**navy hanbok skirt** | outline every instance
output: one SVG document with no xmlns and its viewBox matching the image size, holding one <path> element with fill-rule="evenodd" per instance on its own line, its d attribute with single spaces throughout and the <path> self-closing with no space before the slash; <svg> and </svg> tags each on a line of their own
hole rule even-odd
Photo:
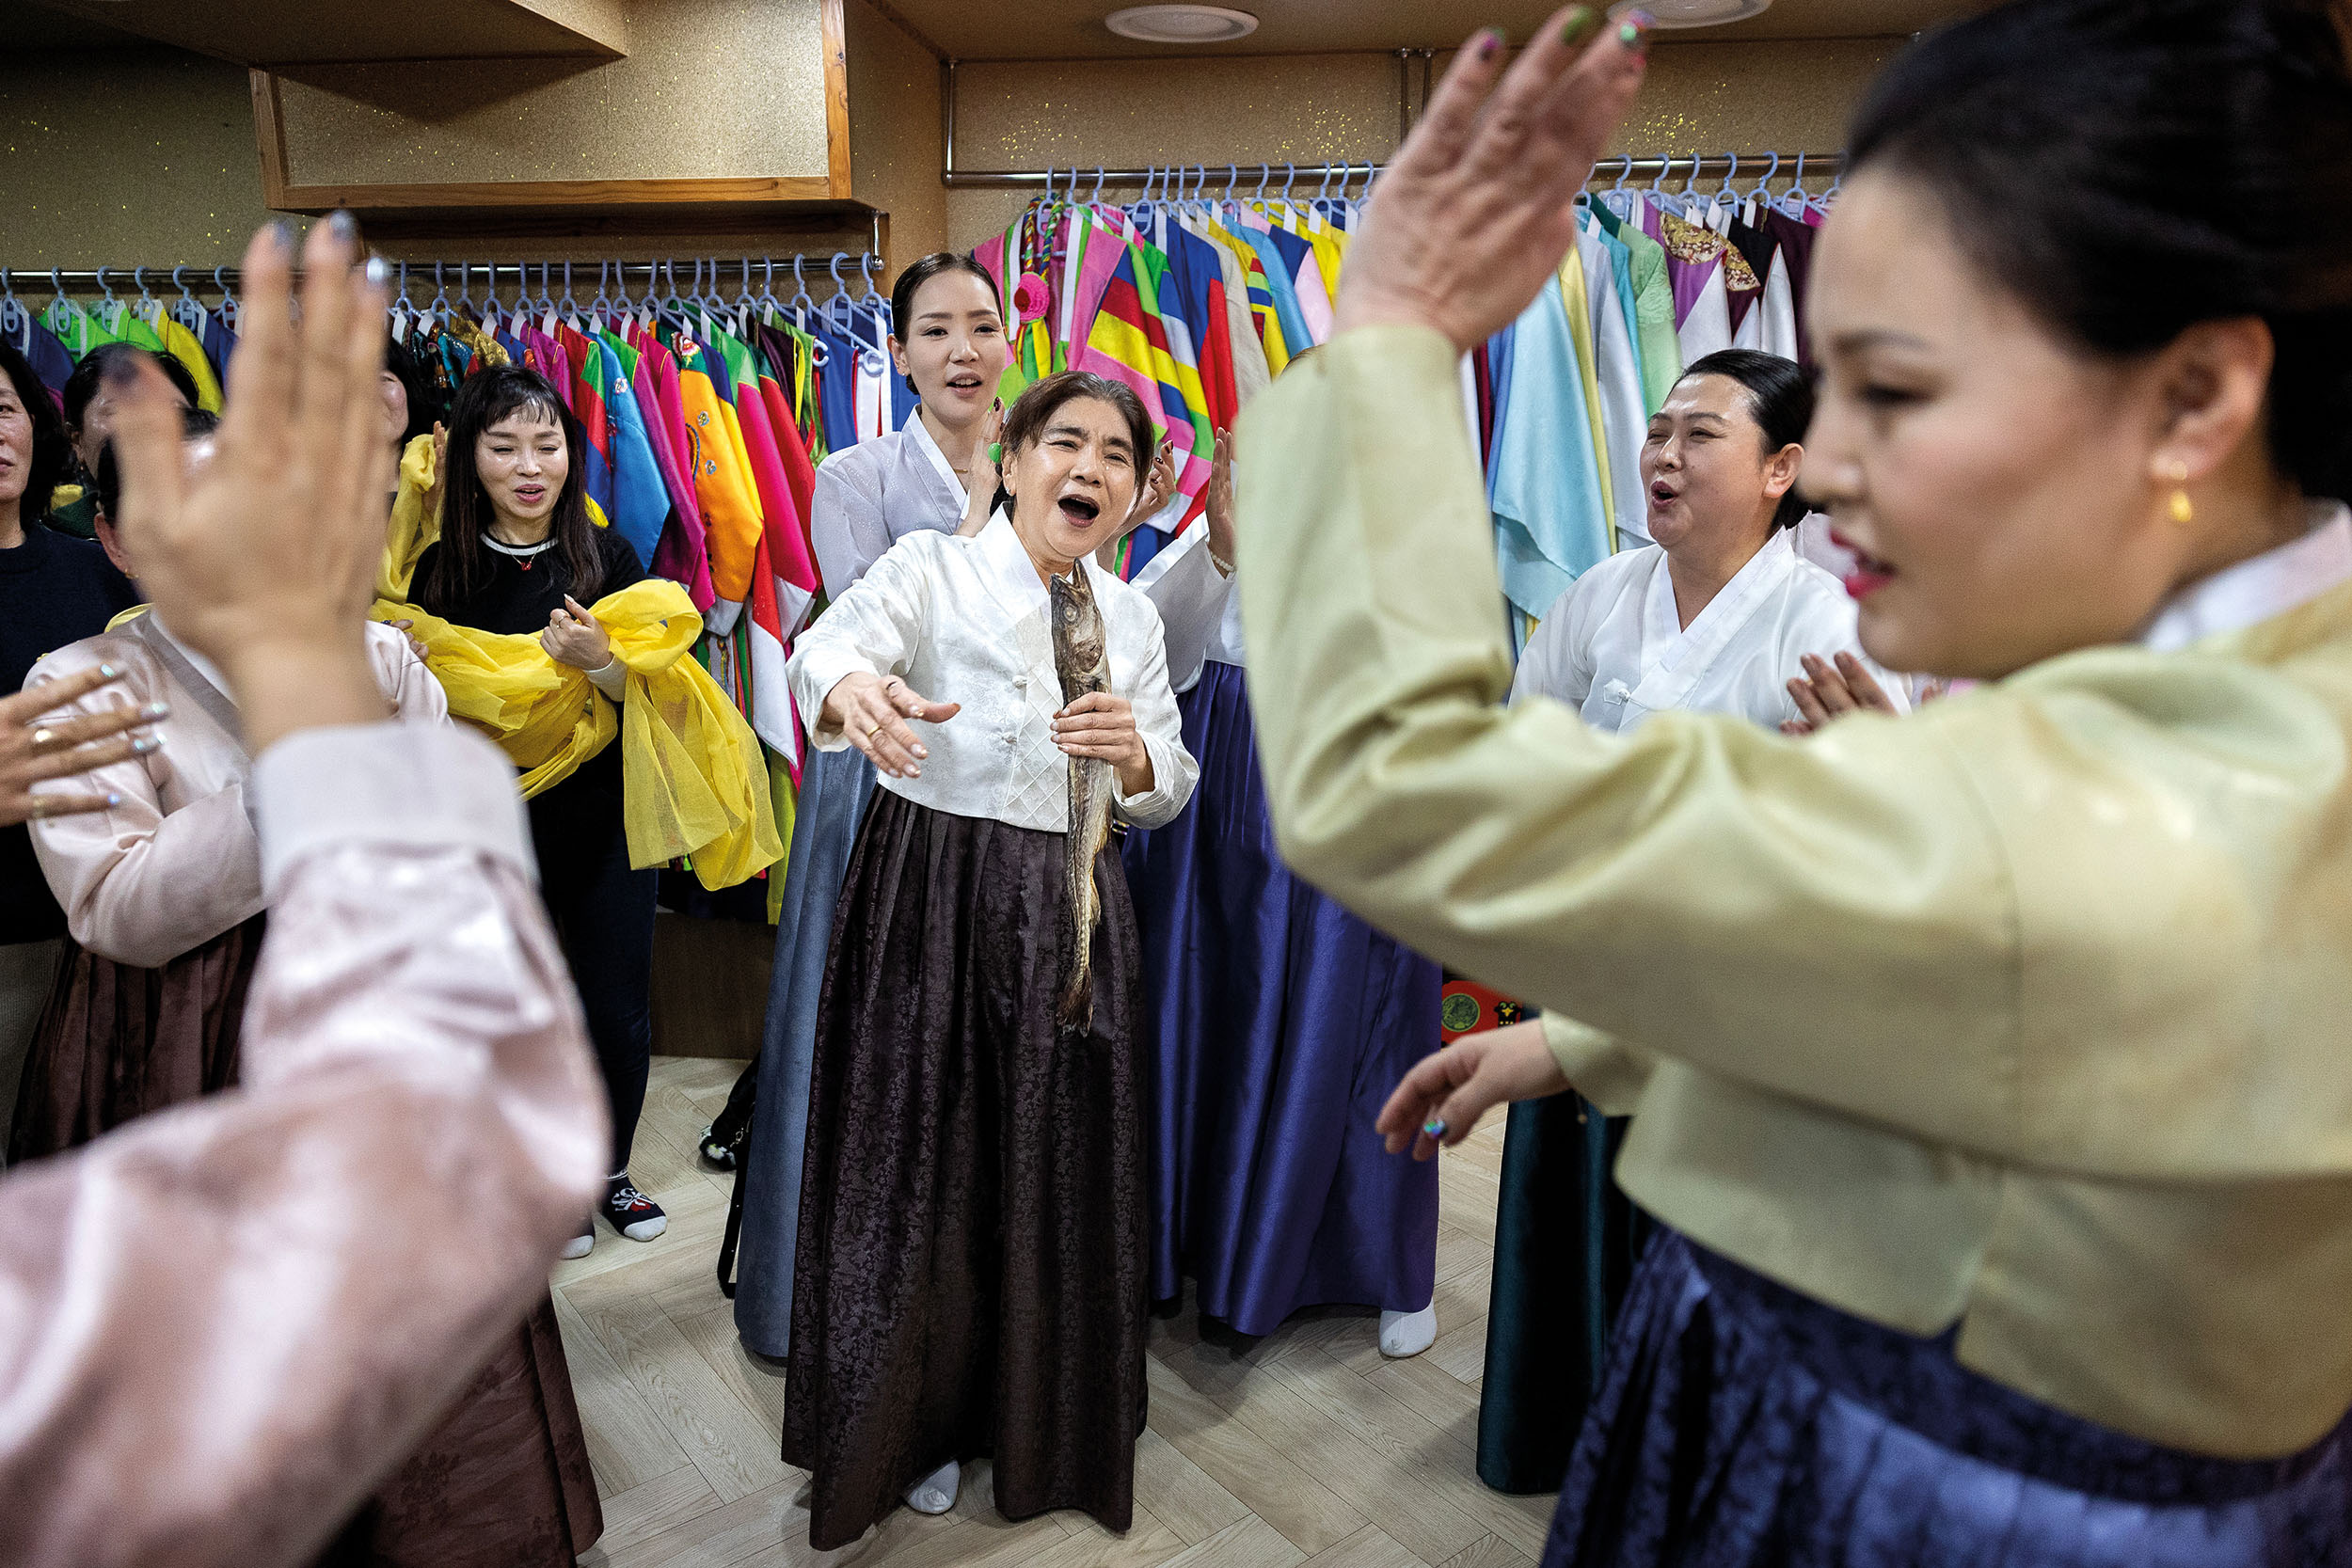
<svg viewBox="0 0 2352 1568">
<path fill-rule="evenodd" d="M 1674 1564 L 1680 1568 L 2312 1568 L 2352 1561 L 2352 1420 L 2303 1453 L 2262 1463 L 2215 1459 L 2145 1443 L 2059 1411 L 1963 1368 L 1954 1355 L 1955 1332 L 1921 1339 L 1863 1321 L 1789 1290 L 1663 1229 L 1646 1253 L 1623 1307 L 1607 1378 L 1586 1418 L 1547 1546 L 1544 1568 Z"/>
<path fill-rule="evenodd" d="M 1201 768 L 1194 800 L 1170 825 L 1128 835 L 1125 856 L 1141 940 L 1151 1088 L 1152 1291 L 1158 1301 L 1175 1298 L 1186 1275 L 1198 1280 L 1200 1311 L 1247 1335 L 1268 1334 L 1299 1307 L 1337 1303 L 1417 1312 L 1433 1299 L 1438 1164 L 1388 1155 L 1373 1122 L 1403 1073 L 1439 1044 L 1440 970 L 1291 875 L 1276 848 L 1241 668 L 1213 660 L 1181 702 L 1185 743 Z"/>
</svg>

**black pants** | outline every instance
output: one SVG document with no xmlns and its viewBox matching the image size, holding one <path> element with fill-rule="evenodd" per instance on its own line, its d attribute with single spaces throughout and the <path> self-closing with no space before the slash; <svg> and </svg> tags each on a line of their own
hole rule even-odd
<svg viewBox="0 0 2352 1568">
<path fill-rule="evenodd" d="M 613 1137 L 612 1171 L 625 1172 L 645 1094 L 651 1053 L 650 988 L 658 871 L 631 869 L 620 807 L 616 748 L 610 748 L 574 776 L 531 801 L 531 820 L 545 900 L 578 990 L 609 1098 Z"/>
</svg>

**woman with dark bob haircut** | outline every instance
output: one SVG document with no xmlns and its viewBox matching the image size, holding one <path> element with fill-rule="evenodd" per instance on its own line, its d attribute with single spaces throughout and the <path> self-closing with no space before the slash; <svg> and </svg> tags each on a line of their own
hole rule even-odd
<svg viewBox="0 0 2352 1568">
<path fill-rule="evenodd" d="M 820 1551 L 848 1545 L 900 1500 L 932 1514 L 953 1507 L 963 1462 L 991 1457 L 996 1505 L 1010 1519 L 1073 1507 L 1121 1531 L 1133 1519 L 1134 1448 L 1143 1418 L 1147 1239 L 1137 933 L 1108 818 L 1158 827 L 1183 809 L 1197 778 L 1168 679 L 1163 627 L 1150 601 L 1092 559 L 1152 504 L 1153 428 L 1132 390 L 1100 376 L 1068 372 L 1034 384 L 1006 415 L 993 518 L 974 535 L 917 530 L 882 553 L 798 642 L 789 677 L 817 748 L 860 750 L 880 772 L 834 917 L 816 1033 L 795 1269 L 783 1454 L 812 1472 L 810 1543 Z"/>
<path fill-rule="evenodd" d="M 1643 79 L 1646 19 L 1635 14 L 1589 45 L 1592 12 L 1561 12 L 1506 70 L 1494 34 L 1470 41 L 1387 174 L 1351 253 L 1329 344 L 1254 405 L 1238 478 L 1243 592 L 1268 788 L 1285 852 L 1305 875 L 1438 959 L 1549 1009 L 1540 1025 L 1469 1037 L 1411 1070 L 1380 1117 L 1392 1148 L 1429 1158 L 1499 1102 L 1578 1088 L 1606 1110 L 1635 1112 L 1616 1176 L 1662 1228 L 1640 1265 L 1563 1492 L 1547 1564 L 2182 1564 L 2311 1568 L 2352 1560 L 2352 121 L 2340 13 L 2319 0 L 2035 0 L 1933 33 L 1892 64 L 1854 119 L 1843 194 L 1815 252 L 1809 327 L 1822 375 L 1802 483 L 1851 549 L 1863 649 L 1886 667 L 1986 683 L 1904 719 L 1861 713 L 1795 739 L 1728 715 L 1669 713 L 1609 736 L 1553 702 L 1508 707 L 1490 524 L 1460 420 L 1457 356 L 1515 316 L 1575 240 L 1571 201 Z"/>
</svg>

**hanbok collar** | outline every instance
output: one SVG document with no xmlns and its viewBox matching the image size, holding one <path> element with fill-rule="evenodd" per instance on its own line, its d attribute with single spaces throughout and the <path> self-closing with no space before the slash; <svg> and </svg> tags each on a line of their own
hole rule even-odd
<svg viewBox="0 0 2352 1568">
<path fill-rule="evenodd" d="M 1661 546 L 1645 602 L 1641 679 L 1630 700 L 1653 712 L 1681 706 L 1687 695 L 1770 595 L 1785 582 L 1797 562 L 1788 530 L 1776 530 L 1761 549 L 1725 584 L 1685 629 L 1680 624 L 1669 564 Z"/>
<path fill-rule="evenodd" d="M 948 461 L 929 429 L 919 404 L 908 418 L 904 427 L 919 451 L 923 452 L 955 497 L 968 504 L 968 488 L 964 481 Z"/>
<path fill-rule="evenodd" d="M 2340 500 L 2320 500 L 2308 504 L 2309 527 L 2297 539 L 2217 572 L 2184 589 L 2162 607 L 2139 635 L 2140 644 L 2157 652 L 2176 651 L 2202 639 L 2256 625 L 2317 597 L 2352 578 L 2352 510 Z"/>
<path fill-rule="evenodd" d="M 973 542 L 993 587 L 1009 606 L 1022 611 L 1044 605 L 1048 591 L 1006 510 L 999 509 Z M 1089 577 L 1089 584 L 1100 605 L 1107 595 L 1106 583 L 1117 581 L 1089 556 L 1078 562 Z"/>
<path fill-rule="evenodd" d="M 129 630 L 146 643 L 173 683 L 186 692 L 228 738 L 241 747 L 245 743 L 241 719 L 220 671 L 201 655 L 176 638 L 151 609 L 133 619 Z"/>
</svg>

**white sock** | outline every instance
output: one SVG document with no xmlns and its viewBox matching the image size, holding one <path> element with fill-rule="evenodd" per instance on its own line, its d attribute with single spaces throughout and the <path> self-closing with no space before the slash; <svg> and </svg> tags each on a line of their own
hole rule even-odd
<svg viewBox="0 0 2352 1568">
<path fill-rule="evenodd" d="M 1437 1337 L 1437 1316 L 1433 1301 L 1430 1306 L 1410 1313 L 1384 1309 L 1381 1315 L 1379 1341 L 1382 1354 L 1393 1358 L 1406 1358 L 1420 1354 L 1429 1349 Z"/>
<path fill-rule="evenodd" d="M 917 1482 L 905 1493 L 905 1499 L 909 1507 L 922 1514 L 944 1515 L 954 1508 L 959 1494 L 961 1475 L 959 1463 L 951 1461 Z"/>
</svg>

